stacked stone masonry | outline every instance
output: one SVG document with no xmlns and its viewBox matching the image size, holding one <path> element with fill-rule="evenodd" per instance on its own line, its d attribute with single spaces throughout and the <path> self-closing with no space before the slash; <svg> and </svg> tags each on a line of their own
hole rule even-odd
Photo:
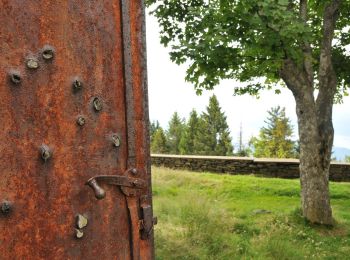
<svg viewBox="0 0 350 260">
<path fill-rule="evenodd" d="M 202 156 L 169 155 L 153 154 L 151 155 L 152 161 L 152 165 L 176 169 L 183 169 L 200 172 L 208 172 L 228 174 L 238 174 L 242 175 L 247 174 L 252 174 L 265 177 L 287 178 L 290 179 L 299 178 L 299 160 L 293 159 L 271 159 L 232 157 Z M 330 170 L 330 181 L 346 182 L 350 182 L 350 163 L 344 163 L 332 162 Z"/>
</svg>

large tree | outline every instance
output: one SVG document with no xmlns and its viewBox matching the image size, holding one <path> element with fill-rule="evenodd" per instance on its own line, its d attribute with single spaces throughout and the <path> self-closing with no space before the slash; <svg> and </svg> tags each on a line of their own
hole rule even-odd
<svg viewBox="0 0 350 260">
<path fill-rule="evenodd" d="M 350 83 L 350 57 L 345 48 L 350 42 L 349 32 L 350 0 L 198 0 L 145 0 L 148 5 L 153 5 L 153 13 L 157 18 L 161 27 L 161 42 L 171 47 L 171 59 L 177 63 L 189 64 L 186 80 L 193 82 L 199 93 L 202 89 L 211 89 L 223 79 L 236 79 L 246 83 L 244 87 L 236 88 L 235 92 L 239 94 L 258 94 L 263 88 L 278 88 L 274 90 L 279 93 L 278 83 L 283 82 L 294 95 L 298 120 L 300 147 L 300 163 L 302 208 L 304 216 L 313 223 L 332 224 L 332 212 L 330 204 L 328 183 L 331 154 L 334 133 L 332 122 L 332 110 L 334 100 L 342 95 Z M 257 83 L 262 79 L 266 81 L 262 84 Z"/>
<path fill-rule="evenodd" d="M 272 108 L 267 112 L 268 116 L 265 122 L 266 125 L 260 129 L 259 136 L 257 137 L 253 137 L 250 142 L 251 142 L 254 148 L 254 156 L 260 158 L 258 157 L 277 158 L 296 158 L 295 143 L 292 139 L 293 132 L 293 128 L 289 118 L 285 115 L 285 108 L 282 108 L 279 106 Z"/>
</svg>

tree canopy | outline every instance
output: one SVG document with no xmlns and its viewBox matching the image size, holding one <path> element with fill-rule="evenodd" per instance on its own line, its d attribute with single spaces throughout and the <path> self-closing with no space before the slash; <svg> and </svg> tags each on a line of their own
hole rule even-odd
<svg viewBox="0 0 350 260">
<path fill-rule="evenodd" d="M 274 88 L 278 94 L 281 81 L 281 69 L 287 59 L 291 61 L 300 69 L 304 66 L 310 71 L 310 78 L 315 84 L 315 89 L 318 88 L 317 78 L 319 73 L 320 55 L 325 41 L 330 39 L 324 36 L 323 23 L 325 14 L 324 10 L 331 1 L 321 0 L 308 1 L 306 7 L 306 1 L 280 0 L 186 0 L 179 1 L 163 0 L 146 0 L 147 5 L 152 6 L 151 12 L 158 19 L 161 29 L 161 43 L 172 48 L 170 54 L 172 60 L 179 64 L 189 61 L 186 80 L 194 84 L 199 93 L 203 89 L 211 89 L 223 79 L 236 79 L 247 84 L 243 87 L 235 88 L 235 94 L 242 94 L 247 93 L 257 95 L 262 88 Z M 335 29 L 332 51 L 338 83 L 338 98 L 342 96 L 350 85 L 350 56 L 346 48 L 350 43 L 349 23 L 350 11 L 350 1 L 344 0 L 341 4 L 341 11 Z M 256 80 L 261 77 L 265 78 L 264 84 Z M 302 58 L 306 55 L 307 59 Z M 333 8 L 332 4 L 329 9 Z"/>
</svg>

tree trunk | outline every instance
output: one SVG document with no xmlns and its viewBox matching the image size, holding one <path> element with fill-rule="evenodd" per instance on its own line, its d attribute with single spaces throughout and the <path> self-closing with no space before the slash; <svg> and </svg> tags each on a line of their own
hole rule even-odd
<svg viewBox="0 0 350 260">
<path fill-rule="evenodd" d="M 325 124 L 325 120 L 320 118 L 317 114 L 316 106 L 297 101 L 297 109 L 300 144 L 300 170 L 301 192 L 301 196 L 303 216 L 312 223 L 331 225 L 333 224 L 332 211 L 330 204 L 329 187 L 329 172 L 334 132 L 333 131 L 332 120 L 326 120 L 328 124 Z M 324 128 L 320 128 L 321 124 Z"/>
<path fill-rule="evenodd" d="M 298 119 L 298 123 L 300 146 L 300 168 L 301 196 L 303 216 L 312 223 L 331 225 L 333 224 L 332 211 L 330 204 L 329 187 L 329 173 L 333 140 L 334 134 L 332 122 L 332 115 L 333 99 L 336 87 L 336 79 L 333 73 L 328 73 L 328 79 L 322 81 L 322 87 L 328 91 L 321 90 L 316 100 L 314 96 L 314 85 L 308 78 L 306 73 L 300 72 L 294 62 L 290 60 L 286 60 L 283 68 L 281 71 L 281 75 L 287 86 L 293 93 L 296 103 L 296 111 Z"/>
</svg>

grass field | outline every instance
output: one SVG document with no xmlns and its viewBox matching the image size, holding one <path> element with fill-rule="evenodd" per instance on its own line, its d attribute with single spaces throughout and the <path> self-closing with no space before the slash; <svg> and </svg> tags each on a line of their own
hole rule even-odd
<svg viewBox="0 0 350 260">
<path fill-rule="evenodd" d="M 174 259 L 310 259 L 350 259 L 350 184 L 340 183 L 331 183 L 331 198 L 336 225 L 332 228 L 308 225 L 300 215 L 299 180 L 290 180 L 259 178 L 248 176 L 234 176 L 171 170 L 163 168 L 153 168 L 153 183 L 154 205 L 155 214 L 159 220 L 155 229 L 156 251 L 157 259 L 169 260 Z"/>
</svg>

